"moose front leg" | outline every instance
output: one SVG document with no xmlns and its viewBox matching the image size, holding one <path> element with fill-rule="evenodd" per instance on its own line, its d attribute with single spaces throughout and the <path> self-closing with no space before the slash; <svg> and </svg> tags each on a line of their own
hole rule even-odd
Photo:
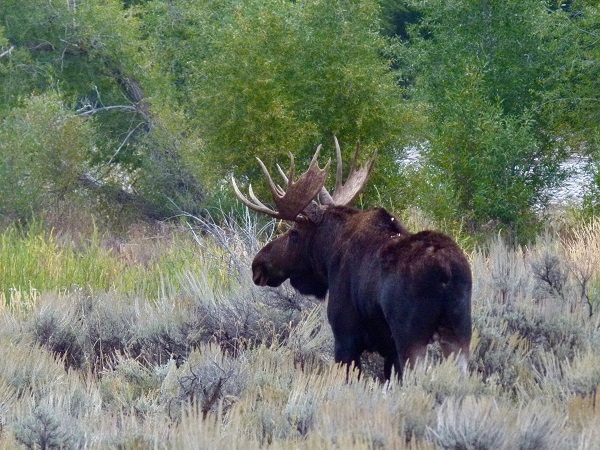
<svg viewBox="0 0 600 450">
<path fill-rule="evenodd" d="M 329 297 L 327 308 L 327 317 L 332 329 L 334 340 L 334 357 L 336 362 L 346 365 L 348 377 L 352 366 L 360 371 L 361 367 L 360 357 L 365 348 L 364 335 L 365 337 L 364 325 L 360 315 L 353 306 L 347 284 L 343 282 L 345 278 L 339 272 L 329 277 L 331 289 L 330 288 Z M 337 279 L 341 276 L 340 283 Z"/>
<path fill-rule="evenodd" d="M 361 365 L 360 357 L 363 351 L 362 342 L 354 336 L 350 335 L 336 335 L 334 332 L 334 338 L 335 342 L 334 347 L 334 356 L 336 363 L 338 363 L 346 366 L 346 375 L 348 380 L 351 370 L 354 369 L 358 370 L 360 377 Z"/>
<path fill-rule="evenodd" d="M 391 380 L 392 373 L 392 369 L 394 369 L 396 378 L 397 377 L 401 376 L 401 368 L 396 351 L 395 353 L 384 358 L 384 376 L 385 380 Z"/>
</svg>

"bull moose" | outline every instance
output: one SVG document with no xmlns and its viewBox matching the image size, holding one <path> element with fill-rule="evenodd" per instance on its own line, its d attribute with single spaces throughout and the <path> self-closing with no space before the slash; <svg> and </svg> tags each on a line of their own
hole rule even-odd
<svg viewBox="0 0 600 450">
<path fill-rule="evenodd" d="M 334 138 L 337 160 L 336 185 L 332 195 L 324 187 L 330 162 L 322 169 L 318 167 L 319 145 L 306 172 L 294 180 L 294 159 L 292 155 L 289 176 L 277 165 L 286 185 L 285 190 L 273 181 L 264 163 L 257 158 L 270 187 L 276 209 L 271 209 L 259 200 L 249 186 L 250 200 L 241 193 L 232 176 L 232 183 L 236 196 L 249 208 L 277 219 L 293 222 L 291 229 L 262 248 L 252 262 L 253 281 L 256 285 L 277 287 L 287 279 L 298 292 L 323 299 L 329 291 L 327 315 L 334 334 L 336 362 L 361 369 L 360 357 L 363 351 L 375 351 L 383 356 L 385 378 L 389 379 L 393 368 L 400 377 L 406 363 L 413 365 L 418 357 L 424 357 L 428 343 L 438 340 L 445 357 L 453 353 L 457 354 L 462 372 L 466 372 L 471 336 L 471 300 L 472 278 L 469 264 L 463 252 L 450 237 L 435 231 L 408 232 L 396 218 L 381 207 L 363 211 L 349 206 L 365 186 L 374 165 L 376 154 L 365 164 L 359 167 L 357 162 L 360 145 L 357 145 L 351 169 L 345 183 L 342 182 L 342 158 L 338 141 Z"/>
</svg>

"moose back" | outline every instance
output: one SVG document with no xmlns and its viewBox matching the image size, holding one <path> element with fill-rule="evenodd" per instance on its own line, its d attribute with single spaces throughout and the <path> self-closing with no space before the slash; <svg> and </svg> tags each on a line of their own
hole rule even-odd
<svg viewBox="0 0 600 450">
<path fill-rule="evenodd" d="M 324 186 L 329 163 L 321 170 L 317 163 L 319 145 L 307 171 L 295 181 L 293 157 L 289 177 L 279 168 L 286 184 L 286 190 L 274 183 L 264 164 L 258 160 L 270 186 L 276 209 L 271 209 L 258 200 L 250 188 L 250 200 L 243 196 L 232 178 L 233 186 L 238 198 L 251 209 L 294 224 L 291 229 L 262 248 L 252 262 L 253 282 L 260 286 L 278 286 L 288 279 L 293 287 L 303 294 L 324 298 L 329 293 L 327 314 L 335 339 L 335 361 L 359 368 L 362 351 L 375 351 L 383 355 L 385 376 L 389 379 L 393 367 L 400 377 L 407 362 L 413 365 L 418 357 L 423 357 L 430 342 L 439 341 L 444 357 L 456 353 L 462 370 L 466 372 L 471 336 L 471 295 L 472 283 L 470 267 L 465 254 L 450 237 L 435 231 L 410 232 L 383 208 L 360 210 L 348 206 L 362 190 L 372 170 L 375 156 L 364 166 L 357 167 L 358 144 L 350 173 L 345 183 L 341 181 L 342 166 L 340 146 L 334 137 L 337 157 L 336 189 L 331 195 Z"/>
</svg>

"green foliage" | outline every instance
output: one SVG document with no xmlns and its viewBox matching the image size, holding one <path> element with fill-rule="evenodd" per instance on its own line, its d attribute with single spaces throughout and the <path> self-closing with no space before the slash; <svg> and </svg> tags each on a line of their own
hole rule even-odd
<svg viewBox="0 0 600 450">
<path fill-rule="evenodd" d="M 535 210 L 546 206 L 548 189 L 557 185 L 561 180 L 559 164 L 567 156 L 559 141 L 550 132 L 549 120 L 539 109 L 546 91 L 556 87 L 555 75 L 562 67 L 560 54 L 552 43 L 554 17 L 543 2 L 473 2 L 466 0 L 457 0 L 449 2 L 409 2 L 423 14 L 419 26 L 413 26 L 409 41 L 399 42 L 396 46 L 401 76 L 407 80 L 415 79 L 411 92 L 414 98 L 427 103 L 430 118 L 428 143 L 424 153 L 425 162 L 420 176 L 427 179 L 430 173 L 441 173 L 443 180 L 435 189 L 449 192 L 444 195 L 453 199 L 452 219 L 466 216 L 468 222 L 477 227 L 489 222 L 514 231 L 524 241 L 532 237 L 536 221 Z M 430 211 L 439 218 L 447 217 L 447 208 L 435 200 Z"/>
<path fill-rule="evenodd" d="M 156 3 L 152 23 L 161 49 L 167 56 L 166 65 L 178 85 L 191 121 L 203 131 L 205 150 L 199 163 L 219 177 L 233 171 L 254 176 L 259 172 L 252 155 L 259 156 L 269 162 L 286 161 L 289 150 L 306 161 L 318 143 L 331 144 L 331 135 L 340 136 L 348 155 L 358 139 L 367 145 L 379 145 L 383 162 L 392 158 L 390 143 L 397 141 L 402 118 L 401 91 L 396 86 L 387 62 L 380 54 L 386 44 L 377 29 L 378 8 L 374 2 L 341 2 L 334 0 L 289 2 L 280 0 L 242 2 L 232 1 L 199 1 L 187 6 Z M 185 46 L 182 52 L 174 53 L 174 43 Z M 181 53 L 190 58 L 184 67 Z M 157 34 L 164 29 L 168 35 Z"/>
<path fill-rule="evenodd" d="M 545 97 L 540 109 L 549 117 L 555 134 L 559 135 L 573 148 L 579 153 L 590 157 L 589 171 L 593 174 L 593 182 L 586 189 L 583 214 L 588 218 L 594 217 L 597 213 L 600 202 L 600 131 L 597 125 L 600 120 L 600 102 L 598 96 L 600 89 L 600 50 L 598 43 L 600 36 L 600 7 L 597 2 L 583 1 L 572 1 L 563 6 L 567 14 L 558 15 L 555 39 L 551 42 L 561 53 L 564 63 L 556 75 L 557 87 L 545 93 Z"/>
<path fill-rule="evenodd" d="M 24 2 L 4 1 L 0 7 L 0 21 L 5 24 L 4 32 L 13 49 L 0 63 L 0 117 L 21 106 L 22 100 L 33 92 L 41 93 L 52 92 L 51 98 L 57 101 L 61 99 L 81 117 L 94 117 L 87 148 L 72 147 L 64 150 L 78 153 L 85 169 L 86 184 L 79 187 L 92 192 L 89 203 L 96 209 L 98 204 L 111 205 L 113 211 L 100 211 L 106 216 L 126 216 L 130 210 L 143 216 L 165 217 L 173 214 L 173 203 L 195 212 L 203 197 L 197 181 L 182 161 L 175 143 L 187 129 L 170 123 L 178 120 L 169 100 L 169 86 L 153 69 L 151 62 L 152 54 L 142 39 L 137 18 L 138 8 L 123 9 L 121 1 L 89 1 L 54 4 L 40 1 Z M 53 179 L 39 181 L 53 184 Z"/>
<path fill-rule="evenodd" d="M 33 91 L 44 91 L 50 88 L 58 88 L 63 96 L 70 101 L 98 103 L 105 105 L 121 104 L 123 98 L 120 83 L 124 75 L 143 74 L 140 65 L 139 51 L 131 45 L 136 42 L 136 28 L 132 15 L 124 15 L 118 1 L 96 1 L 79 3 L 60 2 L 56 4 L 36 0 L 28 2 L 6 0 L 0 7 L 0 14 L 7 38 L 16 48 L 9 62 L 9 71 L 2 76 L 0 104 L 4 107 L 13 106 L 19 102 L 19 98 Z"/>
<path fill-rule="evenodd" d="M 599 135 L 596 125 L 600 119 L 600 107 L 597 96 L 600 73 L 600 51 L 598 47 L 600 15 L 600 7 L 597 2 L 577 0 L 561 4 L 562 11 L 553 14 L 554 26 L 552 30 L 552 39 L 548 44 L 553 52 L 559 53 L 564 63 L 559 67 L 552 80 L 554 89 L 547 89 L 544 93 L 544 101 L 539 107 L 550 119 L 554 127 L 554 132 L 561 135 L 574 146 L 581 146 L 580 150 L 584 153 L 594 153 L 596 161 Z"/>
<path fill-rule="evenodd" d="M 29 219 L 32 214 L 39 214 L 60 200 L 77 196 L 77 187 L 78 177 L 84 172 L 84 158 L 89 149 L 93 147 L 94 131 L 90 122 L 69 112 L 56 94 L 48 94 L 29 98 L 22 107 L 13 109 L 0 123 L 0 199 L 0 218 L 16 220 Z"/>
<path fill-rule="evenodd" d="M 86 240 L 64 241 L 59 235 L 46 231 L 40 223 L 34 221 L 26 231 L 14 226 L 9 227 L 0 234 L 0 294 L 7 303 L 11 304 L 11 300 L 20 296 L 35 296 L 39 291 L 73 289 L 77 287 L 94 292 L 104 292 L 112 289 L 122 292 L 137 292 L 151 298 L 157 298 L 164 287 L 165 280 L 171 280 L 177 285 L 176 274 L 185 268 L 191 269 L 198 264 L 197 257 L 190 251 L 177 251 L 175 246 L 168 250 L 158 244 L 152 249 L 141 249 L 141 243 L 134 240 L 126 243 L 121 242 L 117 239 L 105 239 L 94 229 Z"/>
<path fill-rule="evenodd" d="M 443 170 L 446 177 L 450 177 L 453 185 L 449 189 L 456 194 L 458 202 L 454 217 L 462 217 L 472 224 L 484 224 L 492 220 L 503 228 L 507 227 L 520 239 L 525 240 L 533 238 L 532 231 L 536 231 L 536 210 L 547 203 L 548 188 L 555 186 L 561 178 L 559 170 L 560 152 L 545 152 L 534 132 L 534 124 L 525 117 L 519 118 L 503 115 L 498 107 L 482 104 L 477 113 L 461 108 L 462 103 L 457 101 L 451 104 L 453 111 L 446 115 L 443 134 L 433 141 L 430 149 L 427 153 L 428 163 Z"/>
<path fill-rule="evenodd" d="M 234 172 L 241 182 L 262 186 L 253 156 L 261 157 L 273 171 L 276 162 L 286 165 L 287 152 L 293 152 L 302 170 L 318 143 L 324 144 L 323 163 L 332 152 L 332 135 L 339 137 L 346 161 L 359 140 L 367 155 L 377 148 L 380 160 L 360 206 L 382 203 L 397 211 L 417 206 L 447 229 L 508 229 L 524 242 L 534 235 L 548 201 L 548 191 L 563 181 L 560 165 L 570 153 L 586 154 L 592 161 L 589 170 L 596 175 L 598 163 L 598 37 L 599 9 L 595 2 L 585 0 L 481 2 L 469 0 L 376 0 L 343 2 L 339 0 L 195 0 L 191 1 L 101 0 L 62 2 L 6 0 L 0 4 L 0 119 L 7 134 L 26 110 L 61 107 L 55 113 L 70 120 L 73 144 L 51 132 L 43 141 L 62 142 L 59 154 L 72 156 L 68 171 L 45 170 L 34 173 L 27 187 L 33 200 L 32 209 L 17 190 L 0 200 L 0 210 L 11 221 L 54 206 L 70 190 L 100 216 L 125 225 L 133 218 L 165 219 L 186 211 L 196 215 L 218 203 L 230 205 L 232 196 L 228 176 Z M 40 113 L 27 128 L 28 116 L 22 116 L 18 137 L 10 136 L 2 148 L 26 141 L 26 154 L 35 154 Z M 422 163 L 401 171 L 397 162 L 411 146 L 421 149 Z M 585 202 L 586 214 L 595 214 L 599 189 L 591 187 Z M 28 170 L 21 159 L 11 157 L 18 174 Z M 64 185 L 67 179 L 80 181 L 77 187 Z M 2 173 L 11 170 L 4 154 Z"/>
<path fill-rule="evenodd" d="M 3 54 L 9 46 L 9 42 L 4 35 L 5 35 L 5 28 L 2 26 L 0 26 L 0 48 Z"/>
</svg>

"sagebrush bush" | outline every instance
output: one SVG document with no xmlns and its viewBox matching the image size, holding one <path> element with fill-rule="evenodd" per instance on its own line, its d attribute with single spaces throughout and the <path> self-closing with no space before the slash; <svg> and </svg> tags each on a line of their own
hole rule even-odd
<svg viewBox="0 0 600 450">
<path fill-rule="evenodd" d="M 448 398 L 438 410 L 436 425 L 429 430 L 431 437 L 440 448 L 447 450 L 474 449 L 491 450 L 513 449 L 513 435 L 507 423 L 508 410 L 499 406 L 492 398 L 475 398 L 471 396 L 456 398 Z"/>
<path fill-rule="evenodd" d="M 113 365 L 107 367 L 101 377 L 99 386 L 99 390 L 103 404 L 110 407 L 123 408 L 129 408 L 134 406 L 139 413 L 147 413 L 146 409 L 151 408 L 157 401 L 157 392 L 161 385 L 162 381 L 162 377 L 150 368 L 131 358 L 124 355 L 119 355 Z"/>
<path fill-rule="evenodd" d="M 14 341 L 3 339 L 0 346 L 0 380 L 19 396 L 31 396 L 36 398 L 53 386 L 60 383 L 64 377 L 64 366 L 62 361 L 30 341 Z"/>
<path fill-rule="evenodd" d="M 194 300 L 183 296 L 175 296 L 171 297 L 162 297 L 153 305 L 141 300 L 137 301 L 137 312 L 136 319 L 132 326 L 132 330 L 134 337 L 129 343 L 127 350 L 129 354 L 134 355 L 146 364 L 153 366 L 161 366 L 172 360 L 182 363 L 193 349 L 202 343 L 210 340 L 211 333 L 209 329 L 203 328 L 200 323 L 201 317 L 197 315 Z"/>
<path fill-rule="evenodd" d="M 181 410 L 181 403 L 189 402 L 198 406 L 204 418 L 211 412 L 216 412 L 217 410 L 226 411 L 237 401 L 245 388 L 246 382 L 245 373 L 247 369 L 243 355 L 238 354 L 234 357 L 224 353 L 217 345 L 203 345 L 189 355 L 189 359 L 177 370 L 176 380 L 177 384 L 177 393 L 175 398 L 167 400 L 170 412 Z"/>
<path fill-rule="evenodd" d="M 536 248 L 533 252 L 530 265 L 534 277 L 535 287 L 538 292 L 535 297 L 542 301 L 549 296 L 555 296 L 564 301 L 566 301 L 567 292 L 565 290 L 568 279 L 568 271 L 567 262 L 556 240 L 547 234 L 544 234 L 537 242 Z"/>
<path fill-rule="evenodd" d="M 494 295 L 494 300 L 500 304 L 507 305 L 513 303 L 524 294 L 528 293 L 530 278 L 525 267 L 525 259 L 521 248 L 519 247 L 512 249 L 508 248 L 502 238 L 499 236 L 491 242 L 487 250 L 488 270 L 488 275 L 485 280 L 489 283 Z"/>
<path fill-rule="evenodd" d="M 307 309 L 303 312 L 302 316 L 296 325 L 292 327 L 289 334 L 285 340 L 285 346 L 293 352 L 295 361 L 302 369 L 306 366 L 312 366 L 312 367 L 332 364 L 333 360 L 333 334 L 327 322 L 324 305 L 319 304 L 312 308 Z"/>
<path fill-rule="evenodd" d="M 434 421 L 436 408 L 438 404 L 435 397 L 420 387 L 416 386 L 415 388 L 407 388 L 402 390 L 395 398 L 395 402 L 391 402 L 391 414 L 398 419 L 398 432 L 400 436 L 405 436 L 405 440 L 408 442 L 414 441 L 419 442 L 423 441 L 427 437 L 428 429 Z"/>
<path fill-rule="evenodd" d="M 517 380 L 519 367 L 526 361 L 527 348 L 524 341 L 516 333 L 508 333 L 506 324 L 496 318 L 495 320 L 488 316 L 474 316 L 473 326 L 475 331 L 472 342 L 473 348 L 469 365 L 471 369 L 482 375 L 484 380 L 497 380 L 506 390 L 510 390 Z"/>
<path fill-rule="evenodd" d="M 77 334 L 76 325 L 80 325 L 77 320 L 73 316 L 76 310 L 66 305 L 70 301 L 77 301 L 77 299 L 70 296 L 66 300 L 59 296 L 50 295 L 47 300 L 45 295 L 41 297 L 44 299 L 37 302 L 37 309 L 32 312 L 30 323 L 31 331 L 36 342 L 46 348 L 55 355 L 63 358 L 67 367 L 72 367 L 77 369 L 82 368 L 85 361 L 85 353 L 82 347 L 83 342 Z M 56 306 L 63 304 L 64 308 L 56 308 Z"/>
<path fill-rule="evenodd" d="M 499 395 L 500 390 L 496 384 L 496 380 L 482 377 L 480 373 L 472 372 L 468 375 L 462 374 L 458 365 L 454 357 L 446 360 L 434 362 L 429 360 L 421 361 L 411 370 L 410 370 L 403 375 L 402 384 L 403 389 L 414 389 L 425 392 L 431 396 L 438 405 L 443 403 L 446 398 L 462 398 L 469 395 Z"/>
<path fill-rule="evenodd" d="M 566 417 L 558 411 L 540 401 L 534 401 L 525 405 L 519 410 L 514 418 L 516 431 L 516 442 L 514 448 L 521 450 L 535 450 L 557 448 L 573 448 L 573 437 L 565 433 Z"/>
<path fill-rule="evenodd" d="M 18 442 L 28 449 L 52 449 L 77 448 L 77 443 L 74 434 L 73 428 L 60 420 L 60 415 L 50 407 L 43 405 L 36 407 L 26 419 L 20 422 L 15 425 L 15 435 Z"/>
</svg>

